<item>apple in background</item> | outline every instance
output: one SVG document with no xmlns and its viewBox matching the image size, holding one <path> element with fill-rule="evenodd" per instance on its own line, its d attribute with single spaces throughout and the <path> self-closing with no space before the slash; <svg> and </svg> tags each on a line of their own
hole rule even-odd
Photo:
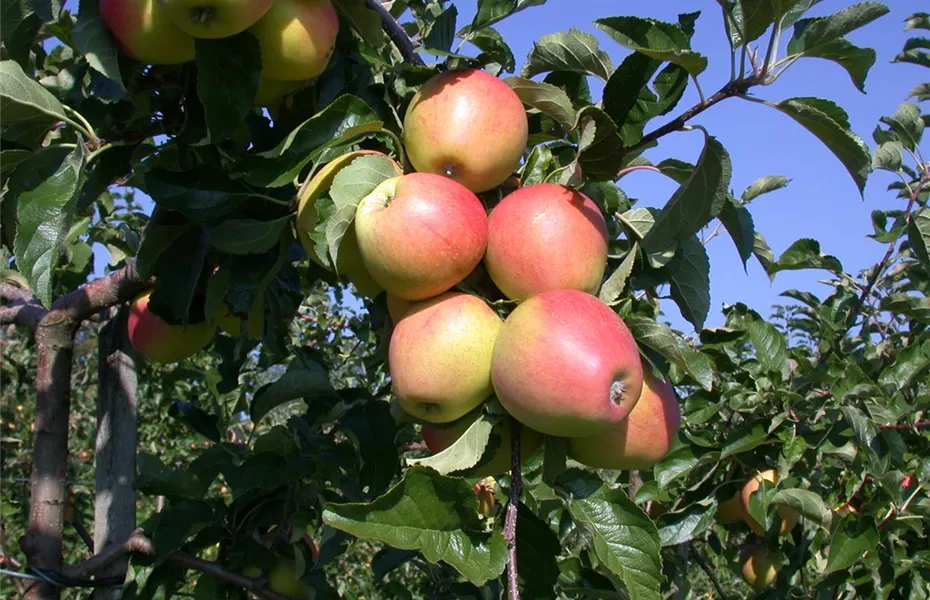
<svg viewBox="0 0 930 600">
<path fill-rule="evenodd" d="M 668 381 L 656 379 L 645 366 L 642 392 L 638 401 L 628 416 L 605 433 L 590 437 L 572 438 L 569 442 L 569 455 L 575 460 L 590 467 L 619 470 L 637 470 L 650 469 L 666 455 L 677 434 L 681 417 L 680 408 L 673 387 Z"/>
<path fill-rule="evenodd" d="M 777 482 L 777 473 L 773 470 L 766 470 L 759 473 L 751 479 L 746 482 L 740 492 L 741 500 L 747 525 L 758 535 L 764 535 L 765 532 L 760 523 L 750 515 L 748 507 L 751 495 L 758 490 L 763 479 L 773 483 Z M 785 506 L 778 506 L 778 513 L 781 520 L 779 535 L 785 535 L 792 530 L 799 520 L 799 514 L 795 510 Z"/>
<path fill-rule="evenodd" d="M 737 490 L 732 497 L 719 505 L 714 518 L 721 524 L 729 524 L 744 521 L 746 517 L 739 490 Z"/>
<path fill-rule="evenodd" d="M 762 590 L 772 585 L 777 578 L 779 564 L 776 555 L 767 550 L 763 545 L 750 545 L 744 547 L 741 552 L 739 561 L 740 569 L 744 581 L 757 591 Z"/>
<path fill-rule="evenodd" d="M 519 302 L 542 292 L 559 289 L 573 289 L 596 294 L 601 284 L 607 261 L 607 232 L 605 220 L 598 206 L 583 194 L 560 185 L 543 183 L 522 188 L 505 197 L 491 212 L 489 219 L 489 236 L 485 264 L 492 279 L 506 296 Z"/>
<path fill-rule="evenodd" d="M 355 227 L 362 259 L 373 279 L 389 293 L 407 300 L 422 300 L 444 292 L 462 281 L 480 262 L 486 249 L 488 229 L 486 212 L 480 200 L 468 189 L 448 178 L 428 173 L 414 173 L 386 180 L 358 204 Z"/>
<path fill-rule="evenodd" d="M 465 477 L 488 477 L 510 472 L 511 466 L 511 425 L 509 417 L 506 417 L 492 428 L 492 435 L 499 436 L 500 444 L 485 464 L 480 465 L 473 469 L 462 472 Z M 429 450 L 435 454 L 445 450 L 460 438 L 478 417 L 477 413 L 473 418 L 466 417 L 446 428 L 435 426 L 425 425 L 421 430 L 421 434 Z M 533 456 L 542 442 L 542 435 L 538 432 L 523 425 L 520 429 L 520 448 L 521 460 L 524 461 Z"/>
<path fill-rule="evenodd" d="M 388 358 L 393 392 L 401 408 L 409 414 L 423 421 L 434 423 L 452 422 L 476 408 L 493 393 L 490 374 L 491 356 L 495 340 L 502 323 L 497 314 L 479 298 L 467 294 L 452 292 L 412 305 L 408 312 L 395 326 L 389 343 Z"/>
<path fill-rule="evenodd" d="M 141 62 L 159 65 L 179 64 L 195 59 L 194 39 L 175 25 L 157 0 L 100 0 L 98 8 L 102 20 L 113 35 L 124 53 Z"/>
<path fill-rule="evenodd" d="M 256 94 L 253 100 L 253 105 L 258 106 L 268 106 L 277 104 L 285 97 L 289 94 L 296 92 L 308 85 L 308 81 L 293 81 L 279 80 L 261 76 L 258 86 Z"/>
<path fill-rule="evenodd" d="M 214 39 L 229 37 L 246 30 L 260 19 L 271 7 L 275 0 L 158 0 L 172 21 L 182 30 L 193 37 Z"/>
<path fill-rule="evenodd" d="M 224 302 L 217 310 L 213 318 L 213 322 L 229 335 L 238 339 L 242 334 L 242 325 L 245 320 L 231 312 L 229 306 Z M 248 315 L 246 327 L 246 336 L 250 339 L 261 339 L 264 331 L 264 301 L 260 300 L 254 304 Z"/>
<path fill-rule="evenodd" d="M 535 296 L 519 305 L 506 320 L 495 344 L 492 360 L 492 379 L 495 391 L 503 407 L 522 423 L 544 434 L 565 437 L 591 436 L 606 432 L 628 416 L 641 396 L 643 385 L 643 372 L 636 342 L 622 319 L 606 305 L 593 296 L 577 290 L 555 290 Z"/>
<path fill-rule="evenodd" d="M 403 140 L 410 161 L 417 171 L 439 174 L 452 178 L 474 192 L 482 192 L 498 186 L 510 177 L 521 159 L 528 137 L 528 122 L 522 102 L 513 90 L 501 80 L 483 71 L 472 69 L 460 69 L 439 74 L 427 81 L 413 98 L 404 116 Z"/>
<path fill-rule="evenodd" d="M 270 9 L 249 31 L 258 39 L 261 48 L 263 77 L 281 80 L 304 80 L 316 78 L 325 70 L 334 49 L 339 27 L 339 16 L 330 0 L 276 0 Z"/>
<path fill-rule="evenodd" d="M 185 325 L 171 325 L 148 309 L 151 290 L 138 296 L 131 307 L 127 325 L 129 341 L 138 353 L 146 359 L 162 363 L 174 363 L 194 355 L 203 349 L 212 340 L 214 327 L 208 321 Z"/>
</svg>

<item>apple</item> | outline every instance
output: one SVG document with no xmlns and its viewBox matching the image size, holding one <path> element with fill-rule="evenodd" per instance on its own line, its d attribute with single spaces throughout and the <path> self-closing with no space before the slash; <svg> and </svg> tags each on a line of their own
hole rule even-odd
<svg viewBox="0 0 930 600">
<path fill-rule="evenodd" d="M 113 35 L 124 53 L 141 62 L 158 65 L 180 64 L 195 59 L 194 39 L 174 24 L 157 0 L 100 0 L 98 7 L 101 19 Z"/>
<path fill-rule="evenodd" d="M 482 70 L 460 69 L 439 74 L 427 81 L 413 98 L 405 114 L 403 128 L 403 141 L 411 163 L 417 171 L 439 174 L 454 179 L 474 192 L 482 192 L 496 187 L 509 178 L 519 163 L 528 140 L 528 122 L 522 101 L 506 83 Z"/>
<path fill-rule="evenodd" d="M 742 549 L 739 560 L 740 570 L 743 578 L 750 586 L 759 591 L 771 586 L 777 578 L 779 563 L 776 555 L 760 545 L 748 545 Z"/>
<path fill-rule="evenodd" d="M 258 86 L 256 94 L 253 101 L 254 106 L 268 106 L 275 105 L 281 101 L 287 95 L 300 90 L 308 85 L 308 81 L 298 81 L 280 80 L 261 76 Z"/>
<path fill-rule="evenodd" d="M 414 304 L 394 328 L 389 344 L 388 357 L 393 392 L 401 408 L 409 414 L 423 421 L 434 423 L 452 422 L 476 408 L 493 393 L 490 374 L 491 356 L 495 340 L 502 323 L 497 314 L 479 298 L 458 292 L 451 292 Z"/>
<path fill-rule="evenodd" d="M 480 262 L 486 249 L 488 230 L 486 211 L 477 196 L 459 183 L 444 177 L 428 173 L 414 173 L 386 180 L 358 204 L 355 227 L 362 259 L 373 279 L 389 293 L 407 300 L 420 300 L 436 296 L 461 282 Z"/>
<path fill-rule="evenodd" d="M 309 586 L 300 579 L 296 577 L 296 571 L 291 561 L 283 560 L 279 560 L 270 568 L 268 576 L 268 587 L 273 591 L 293 599 L 308 600 L 314 597 L 312 590 Z"/>
<path fill-rule="evenodd" d="M 643 387 L 643 372 L 636 342 L 622 319 L 600 300 L 586 293 L 575 290 L 556 290 L 537 295 L 519 305 L 506 320 L 498 336 L 492 356 L 491 371 L 494 389 L 503 407 L 522 423 L 544 434 L 571 438 L 591 436 L 606 432 L 626 418 L 639 400 Z"/>
<path fill-rule="evenodd" d="M 317 226 L 318 218 L 316 203 L 319 198 L 328 192 L 336 175 L 342 169 L 361 156 L 372 155 L 387 156 L 382 153 L 370 150 L 362 150 L 345 154 L 331 161 L 318 171 L 302 189 L 299 198 L 296 222 L 298 238 L 312 261 L 323 266 L 314 249 L 314 242 L 310 236 Z M 354 226 L 348 228 L 340 244 L 337 259 L 336 271 L 353 283 L 357 291 L 366 296 L 375 297 L 383 290 L 372 278 L 362 262 Z M 398 175 L 402 173 L 402 168 L 395 161 L 394 168 Z"/>
<path fill-rule="evenodd" d="M 556 184 L 543 183 L 522 188 L 506 196 L 491 212 L 489 219 L 489 235 L 485 264 L 492 279 L 508 298 L 521 301 L 537 294 L 556 289 L 573 289 L 596 294 L 601 284 L 607 261 L 607 232 L 605 220 L 598 206 L 584 194 Z"/>
<path fill-rule="evenodd" d="M 157 0 L 175 25 L 183 31 L 193 37 L 215 39 L 233 36 L 249 28 L 265 15 L 275 0 Z"/>
<path fill-rule="evenodd" d="M 765 532 L 760 523 L 750 515 L 748 508 L 751 495 L 759 489 L 762 480 L 766 480 L 773 483 L 777 482 L 777 473 L 773 470 L 766 470 L 759 473 L 745 483 L 740 492 L 741 502 L 744 510 L 745 520 L 748 526 L 758 535 L 764 535 Z M 781 520 L 779 535 L 785 535 L 792 530 L 799 520 L 799 514 L 795 510 L 785 506 L 778 506 L 778 513 Z"/>
<path fill-rule="evenodd" d="M 242 335 L 242 325 L 246 320 L 232 313 L 228 305 L 224 303 L 218 308 L 213 318 L 213 322 L 229 335 L 237 338 Z M 248 315 L 246 325 L 246 336 L 250 339 L 261 339 L 264 331 L 264 301 L 262 300 L 255 303 Z"/>
<path fill-rule="evenodd" d="M 250 32 L 258 39 L 262 57 L 262 76 L 280 80 L 304 80 L 316 78 L 324 71 L 333 52 L 339 28 L 339 16 L 330 0 L 276 0 L 266 14 L 251 27 Z"/>
<path fill-rule="evenodd" d="M 148 307 L 151 289 L 137 297 L 131 307 L 127 325 L 129 341 L 138 353 L 146 359 L 163 363 L 174 363 L 194 355 L 204 348 L 213 338 L 213 326 L 207 321 L 185 325 L 174 325 L 168 323 L 151 311 Z"/>
<path fill-rule="evenodd" d="M 511 428 L 510 419 L 506 417 L 492 428 L 492 435 L 498 436 L 500 443 L 493 454 L 485 463 L 463 473 L 466 477 L 488 477 L 510 472 L 511 466 Z M 457 421 L 450 427 L 442 427 L 426 425 L 421 429 L 421 434 L 427 446 L 432 453 L 439 453 L 453 444 L 459 439 L 478 417 L 477 413 L 472 419 L 467 417 Z M 542 442 L 542 434 L 525 426 L 520 428 L 520 442 L 521 460 L 524 461 L 533 456 Z"/>
<path fill-rule="evenodd" d="M 569 455 L 575 460 L 590 467 L 617 470 L 641 470 L 651 468 L 665 456 L 676 437 L 681 417 L 680 409 L 673 387 L 668 381 L 656 379 L 646 367 L 644 374 L 642 392 L 638 401 L 627 417 L 604 433 L 590 437 L 572 438 L 569 442 Z"/>
<path fill-rule="evenodd" d="M 744 521 L 746 517 L 739 490 L 737 490 L 732 497 L 719 505 L 715 515 L 716 520 L 722 524 L 729 524 Z"/>
<path fill-rule="evenodd" d="M 393 323 L 399 322 L 407 312 L 414 302 L 396 296 L 388 293 L 386 296 L 386 301 L 388 313 Z"/>
</svg>

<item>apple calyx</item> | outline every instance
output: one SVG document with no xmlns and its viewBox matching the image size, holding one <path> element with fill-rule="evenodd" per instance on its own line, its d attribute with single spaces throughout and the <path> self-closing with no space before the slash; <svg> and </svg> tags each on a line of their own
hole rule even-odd
<svg viewBox="0 0 930 600">
<path fill-rule="evenodd" d="M 443 172 L 445 176 L 454 179 L 457 171 L 455 165 L 451 164 L 443 165 Z"/>
<path fill-rule="evenodd" d="M 402 176 L 398 176 L 384 180 L 362 201 L 372 207 L 382 208 L 387 208 L 396 195 L 397 186 Z"/>
<path fill-rule="evenodd" d="M 215 8 L 211 6 L 195 6 L 190 9 L 191 19 L 192 22 L 200 25 L 206 24 L 215 19 Z"/>
<path fill-rule="evenodd" d="M 616 405 L 622 404 L 625 398 L 626 392 L 626 385 L 622 380 L 618 379 L 613 381 L 610 387 L 609 397 L 611 402 Z"/>
</svg>

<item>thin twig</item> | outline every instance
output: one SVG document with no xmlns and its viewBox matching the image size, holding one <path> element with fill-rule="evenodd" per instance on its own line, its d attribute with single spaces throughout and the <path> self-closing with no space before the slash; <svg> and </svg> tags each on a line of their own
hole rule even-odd
<svg viewBox="0 0 930 600">
<path fill-rule="evenodd" d="M 76 513 L 74 518 L 71 522 L 71 524 L 91 553 L 94 554 L 94 541 L 92 537 L 84 526 Z"/>
<path fill-rule="evenodd" d="M 877 425 L 877 428 L 881 430 L 907 430 L 912 429 L 917 430 L 930 428 L 930 420 L 926 420 L 913 423 Z"/>
<path fill-rule="evenodd" d="M 693 544 L 689 544 L 688 546 L 691 556 L 693 556 L 700 567 L 705 573 L 713 585 L 719 596 L 719 600 L 726 600 L 727 597 L 712 571 L 707 564 L 700 552 L 695 548 Z"/>
<path fill-rule="evenodd" d="M 516 539 L 516 526 L 518 511 L 518 506 L 522 491 L 521 452 L 520 446 L 521 424 L 515 419 L 510 416 L 511 424 L 511 485 L 504 526 L 504 536 L 508 543 L 509 557 L 507 567 L 508 590 L 510 600 L 519 600 Z"/>
<path fill-rule="evenodd" d="M 399 23 L 390 13 L 388 9 L 381 4 L 380 0 L 366 0 L 366 4 L 369 9 L 378 13 L 382 21 L 382 28 L 397 48 L 405 61 L 418 66 L 424 65 L 423 60 L 416 54 L 413 42 Z"/>
</svg>

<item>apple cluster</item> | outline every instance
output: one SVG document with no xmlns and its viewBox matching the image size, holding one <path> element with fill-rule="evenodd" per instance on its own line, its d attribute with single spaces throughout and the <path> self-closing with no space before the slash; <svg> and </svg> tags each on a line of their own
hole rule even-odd
<svg viewBox="0 0 930 600">
<path fill-rule="evenodd" d="M 253 101 L 255 105 L 271 105 L 286 95 L 304 87 L 326 68 L 334 48 L 339 27 L 339 18 L 331 0 L 99 0 L 100 16 L 124 53 L 143 63 L 161 65 L 182 64 L 195 58 L 195 38 L 211 39 L 224 38 L 248 31 L 257 39 L 260 48 L 262 67 L 258 90 Z"/>
</svg>

